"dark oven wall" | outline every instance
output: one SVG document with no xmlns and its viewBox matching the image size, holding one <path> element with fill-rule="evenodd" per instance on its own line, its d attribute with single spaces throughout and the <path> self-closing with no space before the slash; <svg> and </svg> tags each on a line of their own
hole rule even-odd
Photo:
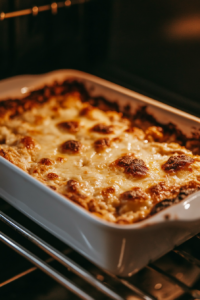
<svg viewBox="0 0 200 300">
<path fill-rule="evenodd" d="M 35 17 L 31 15 L 10 19 L 6 19 L 0 22 L 0 79 L 16 75 L 30 73 L 34 74 L 47 72 L 56 69 L 71 68 L 83 70 L 88 70 L 90 64 L 94 64 L 94 59 L 98 61 L 104 56 L 107 49 L 107 38 L 108 34 L 107 30 L 110 22 L 110 9 L 111 3 L 106 0 L 100 1 L 96 0 L 87 3 L 59 9 L 57 15 L 52 15 L 50 11 L 40 13 Z M 36 5 L 40 5 L 50 4 L 52 0 L 4 0 L 0 2 L 0 11 L 6 12 L 20 10 L 32 7 Z"/>
<path fill-rule="evenodd" d="M 165 1 L 155 0 L 149 1 L 117 0 L 112 2 L 112 16 L 107 61 L 110 65 L 107 69 L 111 72 L 129 87 L 136 89 L 160 100 L 200 116 L 200 1 L 196 0 L 169 0 Z"/>
<path fill-rule="evenodd" d="M 53 15 L 49 12 L 40 13 L 37 17 L 28 16 L 7 20 L 0 22 L 0 79 L 20 74 L 33 74 L 42 73 L 57 69 L 72 68 L 89 72 L 120 84 L 197 115 L 200 115 L 200 90 L 199 86 L 200 70 L 200 2 L 196 0 L 172 0 L 164 1 L 154 0 L 150 1 L 120 0 L 93 0 L 87 3 L 60 9 L 57 15 Z M 51 0 L 0 0 L 0 11 L 13 11 L 38 5 L 49 4 Z"/>
</svg>

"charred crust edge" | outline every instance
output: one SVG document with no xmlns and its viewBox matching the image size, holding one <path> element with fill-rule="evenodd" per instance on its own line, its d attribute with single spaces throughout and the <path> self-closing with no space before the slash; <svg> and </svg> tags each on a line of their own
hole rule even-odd
<svg viewBox="0 0 200 300">
<path fill-rule="evenodd" d="M 191 182 L 186 186 L 182 186 L 179 193 L 175 198 L 171 199 L 165 199 L 157 203 L 151 210 L 149 217 L 154 215 L 159 212 L 175 204 L 177 204 L 183 200 L 188 196 L 195 192 L 199 191 L 200 189 L 200 185 L 196 184 L 196 185 Z"/>
</svg>

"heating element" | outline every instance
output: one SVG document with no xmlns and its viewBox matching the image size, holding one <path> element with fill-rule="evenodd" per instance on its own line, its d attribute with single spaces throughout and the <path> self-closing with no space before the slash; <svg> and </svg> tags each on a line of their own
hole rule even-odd
<svg viewBox="0 0 200 300">
<path fill-rule="evenodd" d="M 65 299 L 81 299 L 94 300 L 103 299 L 130 300 L 143 299 L 147 300 L 160 299 L 200 299 L 200 257 L 198 249 L 200 249 L 200 236 L 198 235 L 156 261 L 151 263 L 142 270 L 128 278 L 121 278 L 108 273 L 98 268 L 68 246 L 57 239 L 2 200 L 1 199 L 0 204 L 1 211 L 0 216 L 0 225 L 1 229 L 0 236 L 1 244 L 0 251 L 1 273 L 0 275 L 1 299 L 20 299 L 14 296 L 22 298 L 22 295 L 16 294 L 15 287 L 25 284 L 30 277 L 32 294 L 34 290 L 37 294 L 30 299 L 40 299 L 39 294 L 41 292 L 36 290 L 35 283 L 31 278 L 35 273 L 37 277 L 42 278 L 41 283 L 47 294 L 44 299 L 54 299 L 51 295 L 56 288 L 57 292 L 56 300 Z M 45 283 L 50 276 L 55 282 L 50 285 Z M 42 270 L 48 276 L 42 274 L 38 269 Z M 62 295 L 66 292 L 65 297 L 59 295 L 59 290 Z M 11 291 L 13 298 L 10 298 Z M 11 264 L 7 263 L 10 259 Z M 42 283 L 44 280 L 44 287 Z"/>
<path fill-rule="evenodd" d="M 72 5 L 77 4 L 81 4 L 89 1 L 91 0 L 65 0 L 67 1 L 53 2 L 50 4 L 39 6 L 34 6 L 31 8 L 26 9 L 12 12 L 6 12 L 8 13 L 2 12 L 0 12 L 0 20 L 2 21 L 5 19 L 13 18 L 15 17 L 19 17 L 27 15 L 31 15 L 36 16 L 41 12 L 50 11 L 53 13 L 51 14 L 56 14 L 58 12 L 58 8 L 70 7 Z"/>
</svg>

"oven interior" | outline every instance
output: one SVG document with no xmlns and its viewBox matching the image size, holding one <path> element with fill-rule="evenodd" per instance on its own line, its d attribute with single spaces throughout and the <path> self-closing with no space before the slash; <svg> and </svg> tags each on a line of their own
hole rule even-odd
<svg viewBox="0 0 200 300">
<path fill-rule="evenodd" d="M 194 237 L 156 261 L 150 263 L 144 268 L 137 273 L 127 278 L 119 278 L 100 269 L 52 235 L 1 199 L 0 204 L 1 211 L 0 216 L 1 231 L 0 234 L 1 242 L 0 253 L 1 261 L 0 284 L 0 293 L 1 299 L 9 300 L 14 299 L 28 299 L 32 300 L 41 299 L 53 300 L 76 299 L 93 299 L 97 300 L 104 299 L 134 300 L 138 299 L 153 300 L 176 299 L 180 300 L 191 299 L 200 299 L 200 256 L 199 252 L 200 244 L 200 234 Z M 64 262 L 59 258 L 64 256 Z"/>
<path fill-rule="evenodd" d="M 39 74 L 58 69 L 77 69 L 96 75 L 193 114 L 200 117 L 200 87 L 199 83 L 200 73 L 200 2 L 196 0 L 159 1 L 111 0 L 95 0 L 87 1 L 81 0 L 53 2 L 46 0 L 0 0 L 0 79 L 23 74 Z M 77 299 L 125 299 L 129 300 L 138 299 L 200 299 L 200 236 L 194 237 L 158 260 L 151 263 L 136 274 L 129 278 L 118 278 L 106 273 L 95 266 L 1 199 L 0 204 L 1 213 L 0 218 L 1 237 L 0 258 L 1 271 L 0 276 L 0 297 L 7 300 L 16 299 L 50 300 Z M 73 262 L 73 268 L 66 267 L 59 263 L 25 237 L 26 233 L 20 234 L 15 222 L 31 232 L 57 250 L 57 254 L 63 253 Z M 79 272 L 83 271 L 82 276 L 73 273 L 75 262 Z M 88 283 L 86 279 L 88 275 L 93 275 L 92 284 Z M 10 12 L 20 12 L 14 17 L 5 14 Z M 37 262 L 44 271 L 33 265 Z M 41 6 L 48 8 L 43 11 L 38 11 Z M 21 15 L 28 8 L 27 14 Z M 98 282 L 102 285 L 97 290 Z M 31 263 L 27 258 L 32 259 Z"/>
</svg>

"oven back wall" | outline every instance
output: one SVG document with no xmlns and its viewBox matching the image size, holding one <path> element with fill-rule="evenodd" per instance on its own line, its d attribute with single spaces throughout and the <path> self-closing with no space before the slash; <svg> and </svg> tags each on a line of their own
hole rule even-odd
<svg viewBox="0 0 200 300">
<path fill-rule="evenodd" d="M 34 74 L 43 73 L 53 70 L 67 68 L 79 69 L 107 79 L 194 114 L 200 116 L 200 87 L 199 83 L 200 73 L 200 2 L 196 0 L 179 0 L 175 1 L 171 0 L 164 1 L 154 0 L 150 2 L 146 0 L 141 1 L 131 0 L 93 0 L 87 3 L 79 5 L 73 5 L 68 8 L 59 9 L 58 14 L 53 16 L 50 12 L 40 13 L 37 17 L 27 16 L 0 21 L 0 79 L 21 74 Z M 50 4 L 50 0 L 0 0 L 0 10 L 5 12 L 28 8 L 37 5 Z"/>
<path fill-rule="evenodd" d="M 100 1 L 96 0 L 87 3 L 58 9 L 58 14 L 52 15 L 50 11 L 40 13 L 35 18 L 32 15 L 19 17 L 11 19 L 6 19 L 0 22 L 0 79 L 21 74 L 35 74 L 42 73 L 57 69 L 72 68 L 81 70 L 85 70 L 96 61 L 100 61 L 105 54 L 107 41 L 110 13 L 111 2 L 106 0 Z M 0 1 L 0 11 L 7 12 L 30 8 L 35 5 L 40 6 L 53 2 L 49 0 L 28 0 L 24 1 L 20 0 L 10 0 L 8 5 L 7 1 Z"/>
<path fill-rule="evenodd" d="M 200 1 L 196 0 L 174 0 L 161 1 L 157 0 L 150 1 L 146 0 L 140 1 L 124 0 L 117 0 L 113 2 L 112 19 L 110 34 L 110 40 L 108 52 L 108 61 L 113 68 L 123 70 L 129 73 L 150 81 L 166 89 L 199 101 L 200 93 L 200 86 L 199 82 L 200 76 Z"/>
</svg>

